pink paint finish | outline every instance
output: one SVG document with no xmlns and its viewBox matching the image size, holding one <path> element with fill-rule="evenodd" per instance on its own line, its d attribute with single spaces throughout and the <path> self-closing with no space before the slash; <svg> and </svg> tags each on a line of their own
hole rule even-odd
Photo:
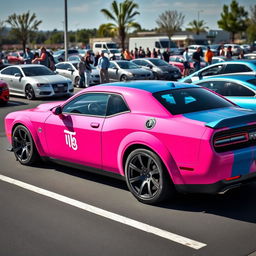
<svg viewBox="0 0 256 256">
<path fill-rule="evenodd" d="M 216 153 L 213 147 L 212 139 L 215 132 L 212 128 L 206 127 L 204 122 L 193 120 L 180 115 L 172 116 L 147 90 L 114 86 L 95 86 L 82 91 L 71 98 L 66 102 L 60 102 L 43 104 L 34 109 L 16 112 L 6 115 L 5 124 L 7 137 L 10 143 L 13 127 L 17 124 L 22 124 L 28 128 L 34 140 L 40 155 L 58 159 L 73 163 L 97 168 L 124 175 L 124 167 L 126 151 L 135 146 L 148 148 L 157 153 L 166 167 L 174 184 L 178 185 L 191 184 L 212 184 L 231 176 L 234 162 L 234 152 Z M 131 111 L 107 117 L 73 114 L 67 114 L 55 115 L 51 109 L 59 105 L 63 106 L 80 95 L 92 92 L 102 92 L 122 95 Z M 151 130 L 146 127 L 146 121 L 153 118 L 157 122 Z M 256 172 L 255 160 L 249 171 Z M 241 154 L 248 154 L 248 149 L 245 149 Z M 255 152 L 252 152 L 251 158 L 255 158 Z"/>
</svg>

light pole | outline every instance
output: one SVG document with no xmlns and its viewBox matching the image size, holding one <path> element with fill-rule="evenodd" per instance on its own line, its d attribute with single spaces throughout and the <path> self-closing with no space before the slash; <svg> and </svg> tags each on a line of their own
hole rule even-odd
<svg viewBox="0 0 256 256">
<path fill-rule="evenodd" d="M 199 20 L 200 12 L 203 12 L 203 10 L 200 10 L 196 13 L 198 14 L 197 17 L 197 23 L 199 23 Z"/>
<path fill-rule="evenodd" d="M 67 61 L 68 55 L 68 25 L 67 10 L 67 0 L 64 0 L 64 40 L 65 56 L 65 61 Z"/>
</svg>

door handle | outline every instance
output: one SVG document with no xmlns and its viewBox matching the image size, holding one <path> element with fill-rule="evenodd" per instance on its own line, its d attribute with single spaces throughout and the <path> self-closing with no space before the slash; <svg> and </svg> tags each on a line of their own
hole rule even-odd
<svg viewBox="0 0 256 256">
<path fill-rule="evenodd" d="M 97 128 L 101 125 L 99 123 L 93 122 L 92 124 L 91 122 L 91 127 L 93 128 Z"/>
</svg>

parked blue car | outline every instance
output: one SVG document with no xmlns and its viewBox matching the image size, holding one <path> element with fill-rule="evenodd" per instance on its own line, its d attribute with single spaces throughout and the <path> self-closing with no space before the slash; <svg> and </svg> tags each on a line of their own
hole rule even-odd
<svg viewBox="0 0 256 256">
<path fill-rule="evenodd" d="M 226 75 L 233 75 L 239 73 L 239 74 L 250 75 L 256 75 L 256 60 L 235 60 L 237 61 L 231 60 L 233 61 L 226 61 L 213 64 L 199 70 L 199 71 L 195 72 L 190 75 L 179 80 L 179 82 L 192 83 L 205 78 L 212 77 L 216 77 Z"/>
<path fill-rule="evenodd" d="M 256 75 L 242 75 L 238 75 L 213 77 L 200 80 L 192 83 L 194 84 L 206 87 L 217 93 L 222 95 L 233 102 L 241 107 L 256 110 Z"/>
</svg>

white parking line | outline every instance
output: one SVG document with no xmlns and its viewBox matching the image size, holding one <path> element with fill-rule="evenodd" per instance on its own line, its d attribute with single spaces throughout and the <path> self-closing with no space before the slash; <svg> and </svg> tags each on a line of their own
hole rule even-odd
<svg viewBox="0 0 256 256">
<path fill-rule="evenodd" d="M 206 244 L 175 234 L 155 227 L 123 216 L 118 214 L 113 213 L 91 205 L 67 197 L 26 183 L 20 181 L 0 174 L 0 180 L 20 187 L 59 201 L 78 208 L 100 216 L 104 217 L 131 227 L 147 232 L 155 235 L 172 241 L 197 250 L 202 248 L 206 246 Z"/>
</svg>

